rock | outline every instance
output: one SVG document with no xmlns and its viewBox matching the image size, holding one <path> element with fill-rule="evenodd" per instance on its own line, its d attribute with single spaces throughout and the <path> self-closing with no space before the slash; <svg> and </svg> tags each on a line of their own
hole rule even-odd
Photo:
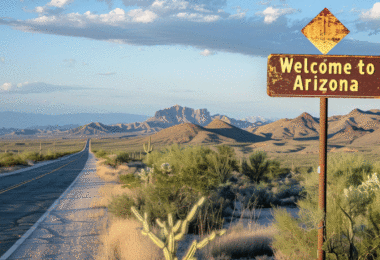
<svg viewBox="0 0 380 260">
<path fill-rule="evenodd" d="M 34 161 L 30 160 L 27 160 L 27 164 L 30 166 L 33 166 L 34 165 Z"/>
</svg>

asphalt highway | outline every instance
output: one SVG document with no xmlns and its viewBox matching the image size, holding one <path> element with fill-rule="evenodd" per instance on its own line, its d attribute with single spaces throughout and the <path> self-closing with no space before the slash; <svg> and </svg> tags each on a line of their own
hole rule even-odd
<svg viewBox="0 0 380 260">
<path fill-rule="evenodd" d="M 73 182 L 84 167 L 89 156 L 89 139 L 83 151 L 63 159 L 56 160 L 50 164 L 13 174 L 9 174 L 5 176 L 0 176 L 0 257 L 10 248 L 14 245 L 16 241 L 28 231 Z"/>
</svg>

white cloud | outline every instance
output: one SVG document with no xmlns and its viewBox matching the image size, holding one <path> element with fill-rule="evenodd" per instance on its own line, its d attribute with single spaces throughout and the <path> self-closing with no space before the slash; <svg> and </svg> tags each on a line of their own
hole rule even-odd
<svg viewBox="0 0 380 260">
<path fill-rule="evenodd" d="M 12 89 L 13 87 L 12 83 L 4 83 L 1 87 L 0 89 L 3 90 L 8 91 Z"/>
<path fill-rule="evenodd" d="M 108 42 L 118 44 L 123 44 L 127 43 L 123 40 L 119 39 L 111 39 L 107 40 Z"/>
<path fill-rule="evenodd" d="M 50 6 L 57 7 L 61 8 L 71 2 L 73 2 L 73 0 L 50 0 L 52 1 L 48 3 L 47 6 Z"/>
<path fill-rule="evenodd" d="M 38 15 L 46 14 L 53 15 L 62 13 L 63 9 L 64 11 L 64 6 L 74 1 L 72 0 L 52 0 L 44 6 L 38 6 L 36 7 L 32 10 L 27 10 L 24 6 L 23 10 L 27 12 L 34 12 L 40 14 Z"/>
<path fill-rule="evenodd" d="M 201 4 L 203 5 L 195 5 L 194 8 L 195 11 L 203 12 L 207 12 L 208 13 L 212 11 L 209 10 L 204 8 L 205 6 L 205 4 Z"/>
<path fill-rule="evenodd" d="M 293 9 L 284 9 L 284 7 L 265 7 L 258 14 L 266 18 L 242 16 L 245 11 L 238 9 L 233 15 L 222 10 L 226 5 L 226 0 L 190 0 L 186 10 L 177 9 L 173 10 L 152 7 L 153 2 L 157 6 L 175 6 L 179 8 L 184 1 L 178 1 L 168 0 L 164 1 L 144 0 L 122 0 L 123 4 L 143 6 L 133 10 L 125 11 L 120 7 L 103 14 L 97 14 L 90 11 L 83 13 L 61 13 L 57 15 L 51 15 L 45 14 L 39 18 L 23 20 L 10 18 L 0 18 L 0 25 L 5 25 L 17 30 L 36 33 L 60 35 L 106 41 L 122 44 L 135 45 L 139 47 L 148 46 L 171 45 L 191 46 L 201 50 L 209 50 L 242 54 L 252 56 L 266 57 L 271 53 L 289 53 L 300 54 L 304 53 L 317 54 L 314 48 L 300 31 L 313 17 L 306 17 L 291 23 L 287 15 L 297 11 Z M 339 43 L 340 47 L 332 49 L 331 54 L 349 54 L 374 55 L 380 52 L 380 44 L 361 41 L 355 41 L 345 38 Z M 380 19 L 363 22 L 358 21 L 354 26 L 363 26 L 357 30 L 380 31 Z M 202 12 L 201 8 L 212 12 Z M 193 23 L 202 22 L 201 26 Z"/>
<path fill-rule="evenodd" d="M 246 16 L 246 12 L 249 10 L 243 10 L 243 12 L 240 6 L 237 6 L 236 9 L 237 9 L 237 13 L 233 15 L 230 15 L 229 18 L 234 19 L 241 19 L 245 17 Z"/>
<path fill-rule="evenodd" d="M 147 10 L 143 11 L 142 9 L 135 9 L 130 11 L 129 10 L 128 14 L 132 19 L 132 21 L 136 22 L 147 23 L 152 22 L 158 17 L 154 12 Z"/>
<path fill-rule="evenodd" d="M 208 56 L 213 55 L 216 53 L 213 51 L 211 51 L 207 49 L 203 50 L 205 51 L 200 52 L 200 55 L 204 56 Z"/>
<path fill-rule="evenodd" d="M 125 13 L 124 9 L 116 8 L 115 9 L 111 11 L 107 14 L 103 14 L 99 15 L 100 18 L 102 22 L 106 23 L 110 23 L 123 22 L 126 20 Z M 90 13 L 89 11 L 84 14 L 88 14 L 90 17 Z"/>
<path fill-rule="evenodd" d="M 25 81 L 27 82 L 22 83 L 18 83 L 17 86 L 19 88 L 20 88 L 25 85 L 29 84 L 29 82 Z"/>
<path fill-rule="evenodd" d="M 295 11 L 296 10 L 291 8 L 283 9 L 276 9 L 272 7 L 268 7 L 262 12 L 258 12 L 255 14 L 259 15 L 264 16 L 264 22 L 268 24 L 272 23 L 275 21 L 281 16 L 288 14 L 294 13 Z"/>
<path fill-rule="evenodd" d="M 241 19 L 245 17 L 246 13 L 244 12 L 237 12 L 239 13 L 230 16 L 230 18 L 235 19 Z"/>
<path fill-rule="evenodd" d="M 197 22 L 213 22 L 219 20 L 221 17 L 217 15 L 206 15 L 195 13 L 189 13 L 181 12 L 176 15 L 176 17 L 187 20 Z"/>
<path fill-rule="evenodd" d="M 38 13 L 42 13 L 46 12 L 46 8 L 41 6 L 38 6 L 33 10 Z"/>
<path fill-rule="evenodd" d="M 378 2 L 374 4 L 372 8 L 367 11 L 363 12 L 359 10 L 355 9 L 351 9 L 351 11 L 349 12 L 356 13 L 360 13 L 359 16 L 360 20 L 354 24 L 358 32 L 365 31 L 369 32 L 368 34 L 369 36 L 374 35 L 380 33 L 380 3 Z"/>
<path fill-rule="evenodd" d="M 367 20 L 372 20 L 379 19 L 380 17 L 380 3 L 378 2 L 373 5 L 373 6 L 370 10 L 366 12 L 362 12 L 360 16 L 362 19 Z"/>
<path fill-rule="evenodd" d="M 149 10 L 135 9 L 130 11 L 126 14 L 124 10 L 119 8 L 115 8 L 115 9 L 109 12 L 109 13 L 97 15 L 98 14 L 92 14 L 89 10 L 83 14 L 75 13 L 71 13 L 63 15 L 44 15 L 34 19 L 27 20 L 25 25 L 21 24 L 17 26 L 16 25 L 17 29 L 25 31 L 31 31 L 36 32 L 30 27 L 39 26 L 46 26 L 59 28 L 58 31 L 62 31 L 62 28 L 68 29 L 71 28 L 84 28 L 95 25 L 97 27 L 102 24 L 107 26 L 118 27 L 122 27 L 129 23 L 146 23 L 153 22 L 158 16 L 153 12 Z M 113 40 L 111 39 L 101 39 L 104 40 Z M 0 25 L 2 20 L 0 19 Z M 48 32 L 52 32 L 50 29 Z M 47 32 L 45 28 L 45 33 Z"/>
<path fill-rule="evenodd" d="M 189 4 L 187 1 L 173 0 L 155 0 L 151 6 L 151 8 L 158 9 L 177 10 L 184 10 L 188 8 Z"/>
<path fill-rule="evenodd" d="M 155 0 L 153 4 L 151 6 L 154 8 L 163 8 L 166 1 L 165 0 L 163 1 Z"/>
</svg>

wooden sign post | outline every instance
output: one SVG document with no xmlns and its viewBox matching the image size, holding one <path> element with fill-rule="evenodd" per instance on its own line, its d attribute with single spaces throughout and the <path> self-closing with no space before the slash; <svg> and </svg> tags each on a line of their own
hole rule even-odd
<svg viewBox="0 0 380 260">
<path fill-rule="evenodd" d="M 379 80 L 373 80 L 380 78 L 380 73 L 376 74 L 375 65 L 380 62 L 380 57 L 364 56 L 350 56 L 326 55 L 335 45 L 350 32 L 326 7 L 307 25 L 302 29 L 302 33 L 325 55 L 300 55 L 274 54 L 269 55 L 268 60 L 267 92 L 269 96 L 276 97 L 320 97 L 319 173 L 319 207 L 324 213 L 324 218 L 320 223 L 318 229 L 318 249 L 317 254 L 318 260 L 325 260 L 325 253 L 322 249 L 322 245 L 326 239 L 326 176 L 327 162 L 326 158 L 327 150 L 327 119 L 328 97 L 343 98 L 380 98 L 380 91 L 376 84 Z"/>
</svg>

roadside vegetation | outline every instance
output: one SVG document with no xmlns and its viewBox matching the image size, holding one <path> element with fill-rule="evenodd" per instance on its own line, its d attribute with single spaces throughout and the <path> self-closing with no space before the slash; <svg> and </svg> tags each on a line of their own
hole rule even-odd
<svg viewBox="0 0 380 260">
<path fill-rule="evenodd" d="M 177 259 L 182 259 L 194 239 L 200 242 L 214 231 L 219 231 L 226 227 L 226 233 L 210 241 L 202 248 L 197 250 L 195 255 L 196 259 L 317 259 L 317 231 L 322 214 L 318 208 L 318 180 L 317 165 L 306 168 L 297 167 L 283 168 L 278 161 L 268 159 L 266 153 L 258 150 L 249 155 L 248 159 L 237 160 L 234 148 L 224 145 L 217 146 L 216 151 L 206 147 L 198 146 L 181 147 L 175 144 L 160 151 L 153 150 L 144 155 L 142 161 L 134 160 L 122 153 L 112 154 L 99 150 L 94 153 L 99 159 L 97 167 L 97 175 L 111 183 L 101 189 L 102 198 L 95 201 L 92 206 L 107 208 L 110 219 L 107 229 L 103 231 L 98 259 L 165 259 L 163 250 L 147 236 L 142 235 L 143 225 L 132 210 L 133 206 L 142 217 L 147 212 L 147 223 L 157 238 L 167 244 L 169 238 L 155 220 L 167 221 L 170 213 L 173 217 L 173 223 L 186 219 L 193 206 L 204 196 L 205 202 L 198 208 L 194 219 L 189 222 L 186 236 L 178 243 Z M 324 248 L 327 253 L 327 259 L 354 259 L 373 260 L 380 257 L 380 184 L 376 173 L 380 172 L 380 164 L 370 164 L 361 157 L 354 154 L 337 153 L 328 156 L 327 179 L 327 238 Z M 269 227 L 263 227 L 255 223 L 256 212 L 265 207 L 273 208 L 275 221 Z M 300 208 L 299 219 L 295 219 L 280 206 L 296 207 Z M 247 227 L 242 223 L 243 218 L 249 218 L 251 224 Z"/>
<path fill-rule="evenodd" d="M 41 141 L 37 140 L 26 140 L 28 141 L 20 140 L 11 142 L 9 141 L 4 141 L 0 142 L 1 146 L 0 155 L 0 167 L 4 167 L 23 166 L 31 165 L 37 162 L 56 159 L 67 155 L 79 152 L 83 149 L 86 141 L 79 139 L 81 140 L 45 140 Z"/>
</svg>

